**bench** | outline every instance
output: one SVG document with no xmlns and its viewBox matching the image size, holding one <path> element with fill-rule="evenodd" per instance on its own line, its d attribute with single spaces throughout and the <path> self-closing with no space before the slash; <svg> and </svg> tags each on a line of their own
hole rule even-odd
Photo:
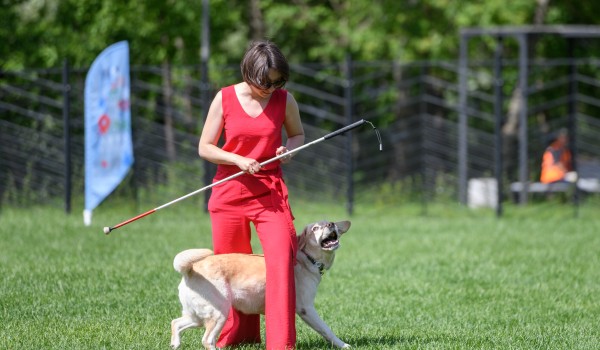
<svg viewBox="0 0 600 350">
<path fill-rule="evenodd" d="M 538 182 L 532 182 L 528 183 L 527 193 L 533 193 L 549 194 L 552 193 L 563 193 L 573 191 L 576 185 L 578 190 L 587 193 L 600 193 L 600 162 L 594 161 L 582 161 L 578 167 L 578 176 L 579 178 L 576 183 L 562 182 L 552 183 L 546 184 Z M 510 184 L 510 191 L 515 195 L 521 192 L 523 188 L 523 184 L 520 182 L 515 182 Z"/>
<path fill-rule="evenodd" d="M 574 190 L 574 183 L 562 182 L 548 184 L 537 182 L 532 182 L 528 184 L 527 193 L 562 193 Z M 590 178 L 582 178 L 577 181 L 577 187 L 580 191 L 590 193 L 600 193 L 600 179 Z M 510 191 L 514 193 L 520 193 L 524 187 L 521 182 L 515 182 L 510 184 Z"/>
<path fill-rule="evenodd" d="M 573 183 L 564 182 L 550 183 L 549 184 L 538 182 L 533 182 L 528 184 L 527 193 L 553 193 L 566 192 L 573 189 L 574 185 Z M 510 191 L 514 193 L 520 193 L 523 189 L 523 184 L 520 182 L 515 182 L 510 184 Z"/>
<path fill-rule="evenodd" d="M 600 179 L 596 178 L 582 178 L 577 181 L 577 186 L 580 191 L 591 193 L 600 193 Z"/>
</svg>

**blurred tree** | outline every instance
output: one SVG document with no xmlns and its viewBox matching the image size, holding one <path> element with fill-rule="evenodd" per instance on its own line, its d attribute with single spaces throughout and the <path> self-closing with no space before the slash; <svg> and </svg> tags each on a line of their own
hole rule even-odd
<svg viewBox="0 0 600 350">
<path fill-rule="evenodd" d="M 540 8 L 538 1 L 514 0 L 508 3 L 501 0 L 478 1 L 452 0 L 294 0 L 287 2 L 272 0 L 211 0 L 211 64 L 237 63 L 250 39 L 268 38 L 279 44 L 293 62 L 317 61 L 322 62 L 339 62 L 350 52 L 356 60 L 395 60 L 408 61 L 430 59 L 452 59 L 456 57 L 458 46 L 458 32 L 461 27 L 532 24 Z M 132 61 L 138 64 L 196 64 L 199 59 L 201 5 L 195 0 L 1 0 L 0 18 L 3 24 L 0 33 L 2 59 L 0 69 L 16 69 L 26 67 L 56 67 L 66 57 L 76 66 L 87 66 L 100 51 L 113 42 L 127 39 L 130 43 Z M 594 24 L 598 22 L 594 15 L 600 11 L 600 2 L 562 2 L 546 2 L 546 24 Z"/>
</svg>

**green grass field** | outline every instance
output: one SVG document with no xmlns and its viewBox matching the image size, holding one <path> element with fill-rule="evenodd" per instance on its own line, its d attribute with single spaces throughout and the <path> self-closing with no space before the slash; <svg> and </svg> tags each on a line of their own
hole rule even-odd
<svg viewBox="0 0 600 350">
<path fill-rule="evenodd" d="M 594 349 L 600 344 L 598 321 L 600 317 L 600 223 L 597 207 L 583 208 L 576 220 L 569 206 L 556 204 L 546 207 L 510 208 L 504 218 L 497 220 L 490 211 L 471 211 L 463 208 L 429 207 L 425 216 L 418 206 L 399 206 L 391 208 L 358 206 L 352 220 L 353 226 L 343 239 L 333 269 L 324 276 L 317 299 L 317 310 L 338 336 L 356 349 Z M 60 208 L 1 209 L 0 214 L 0 349 L 168 349 L 170 339 L 170 321 L 181 313 L 176 288 L 181 277 L 172 269 L 172 258 L 181 250 L 193 247 L 211 247 L 209 218 L 193 203 L 181 203 L 117 230 L 106 237 L 101 227 L 115 224 L 149 209 L 109 202 L 96 209 L 93 227 L 84 227 L 79 213 L 65 215 Z M 311 221 L 347 219 L 342 205 L 311 204 L 293 203 L 297 230 Z M 298 318 L 298 349 L 326 349 L 331 347 Z M 190 330 L 183 334 L 181 349 L 200 349 L 202 330 Z"/>
</svg>

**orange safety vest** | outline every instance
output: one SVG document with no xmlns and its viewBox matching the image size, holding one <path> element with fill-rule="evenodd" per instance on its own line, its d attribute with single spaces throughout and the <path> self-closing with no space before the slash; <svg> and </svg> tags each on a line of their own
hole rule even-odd
<svg viewBox="0 0 600 350">
<path fill-rule="evenodd" d="M 572 171 L 571 154 L 569 150 L 564 148 L 557 148 L 553 142 L 546 150 L 543 155 L 540 182 L 545 183 L 550 183 L 563 180 L 567 172 Z"/>
</svg>

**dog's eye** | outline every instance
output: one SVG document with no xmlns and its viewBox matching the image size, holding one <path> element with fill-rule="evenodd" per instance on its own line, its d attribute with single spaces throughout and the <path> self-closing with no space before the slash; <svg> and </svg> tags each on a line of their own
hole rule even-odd
<svg viewBox="0 0 600 350">
<path fill-rule="evenodd" d="M 312 227 L 312 231 L 315 232 L 319 229 L 321 228 L 317 225 L 315 225 Z"/>
</svg>

